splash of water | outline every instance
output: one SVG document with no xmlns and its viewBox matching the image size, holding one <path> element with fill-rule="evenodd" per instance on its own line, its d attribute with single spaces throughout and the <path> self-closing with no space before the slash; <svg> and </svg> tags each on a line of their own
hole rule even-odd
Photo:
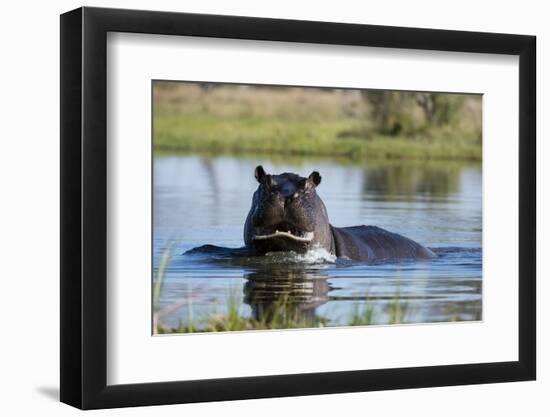
<svg viewBox="0 0 550 417">
<path fill-rule="evenodd" d="M 316 246 L 309 250 L 304 254 L 298 254 L 297 257 L 302 262 L 310 264 L 321 263 L 335 263 L 337 259 L 336 255 L 332 254 L 324 248 L 320 246 L 316 245 Z"/>
<path fill-rule="evenodd" d="M 271 260 L 277 262 L 285 262 L 305 264 L 312 264 L 335 263 L 337 259 L 337 257 L 318 244 L 303 254 L 292 252 L 271 252 L 266 254 L 266 257 Z"/>
</svg>

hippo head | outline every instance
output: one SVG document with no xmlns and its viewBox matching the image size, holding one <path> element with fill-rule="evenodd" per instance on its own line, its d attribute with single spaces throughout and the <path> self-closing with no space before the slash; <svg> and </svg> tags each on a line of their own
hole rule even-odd
<svg viewBox="0 0 550 417">
<path fill-rule="evenodd" d="M 255 177 L 259 185 L 253 196 L 252 205 L 245 224 L 244 235 L 245 244 L 255 253 L 260 254 L 276 251 L 293 251 L 302 253 L 317 245 L 323 247 L 332 253 L 334 243 L 325 206 L 316 192 L 316 188 L 321 182 L 321 175 L 314 170 L 307 178 L 291 173 L 284 173 L 277 175 L 271 175 L 266 173 L 261 165 L 255 168 Z"/>
</svg>

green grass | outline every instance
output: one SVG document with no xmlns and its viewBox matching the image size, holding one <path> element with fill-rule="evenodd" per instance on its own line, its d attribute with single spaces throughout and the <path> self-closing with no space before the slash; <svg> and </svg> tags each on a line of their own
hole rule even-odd
<svg viewBox="0 0 550 417">
<path fill-rule="evenodd" d="M 355 303 L 355 310 L 353 315 L 350 321 L 350 326 L 360 326 L 371 325 L 374 323 L 375 311 L 374 306 L 366 299 L 364 303 L 360 304 L 361 303 Z"/>
<path fill-rule="evenodd" d="M 244 317 L 241 313 L 243 302 L 238 289 L 229 290 L 226 302 L 226 311 L 223 315 L 213 311 L 202 317 L 197 317 L 193 310 L 192 295 L 188 294 L 185 299 L 160 309 L 159 302 L 164 280 L 165 271 L 170 259 L 169 250 L 165 250 L 161 257 L 161 262 L 155 277 L 153 295 L 153 334 L 212 332 L 225 332 L 232 331 L 313 328 L 331 327 L 330 319 L 322 316 L 304 317 L 295 303 L 290 303 L 285 294 L 261 313 L 259 319 L 251 317 Z M 376 324 L 400 324 L 406 322 L 407 304 L 400 298 L 399 286 L 392 301 L 384 307 L 388 311 L 382 315 L 376 311 L 374 301 L 367 296 L 363 302 L 356 303 L 354 313 L 344 322 L 348 324 L 338 324 L 338 326 L 366 326 Z M 162 321 L 162 316 L 180 308 L 187 308 L 187 317 L 185 323 L 180 323 L 175 327 L 166 326 Z"/>
<path fill-rule="evenodd" d="M 181 323 L 176 327 L 169 327 L 162 324 L 160 320 L 154 320 L 155 327 L 154 334 L 182 333 L 209 332 L 226 332 L 231 331 L 254 330 L 288 329 L 325 327 L 329 321 L 325 318 L 321 317 L 316 317 L 313 319 L 307 319 L 302 317 L 293 310 L 293 306 L 287 303 L 284 296 L 271 307 L 268 311 L 261 314 L 259 319 L 248 317 L 243 317 L 241 314 L 242 301 L 237 295 L 237 291 L 230 291 L 226 300 L 227 306 L 225 314 L 220 314 L 213 311 L 206 316 L 199 319 L 194 319 L 195 315 L 188 308 L 187 315 L 188 319 L 185 324 Z M 187 303 L 188 307 L 192 303 Z"/>
<path fill-rule="evenodd" d="M 481 161 L 481 146 L 475 132 L 468 129 L 446 127 L 427 129 L 412 136 L 386 136 L 370 133 L 364 122 L 353 119 L 299 120 L 285 120 L 256 117 L 223 117 L 206 114 L 161 114 L 154 117 L 154 148 L 158 150 L 237 155 L 256 154 L 311 156 L 342 158 L 353 160 L 377 159 L 458 160 Z"/>
<path fill-rule="evenodd" d="M 157 311 L 159 307 L 160 296 L 163 289 L 165 271 L 169 263 L 171 256 L 171 250 L 169 246 L 162 252 L 158 270 L 155 276 L 154 282 L 153 293 L 153 301 L 154 311 Z"/>
<path fill-rule="evenodd" d="M 386 95 L 372 92 L 366 95 L 356 90 L 266 86 L 210 85 L 197 83 L 155 82 L 153 90 L 153 140 L 155 150 L 178 151 L 237 155 L 259 153 L 288 156 L 297 155 L 346 158 L 351 160 L 376 159 L 398 159 L 481 160 L 481 96 L 469 95 L 463 96 L 441 93 L 438 97 L 439 114 L 451 111 L 444 123 L 428 117 L 420 103 L 409 94 L 394 92 Z"/>
<path fill-rule="evenodd" d="M 240 312 L 241 302 L 236 298 L 229 296 L 227 300 L 228 306 L 226 314 L 211 314 L 196 321 L 191 314 L 185 324 L 181 323 L 176 327 L 169 327 L 156 320 L 155 334 L 214 332 L 225 332 L 232 331 L 313 328 L 331 327 L 330 320 L 322 316 L 306 319 L 293 312 L 288 315 L 289 308 L 281 301 L 280 308 L 275 309 L 279 314 L 265 314 L 259 319 L 241 316 Z M 381 316 L 376 311 L 372 300 L 367 299 L 363 302 L 357 304 L 354 313 L 346 320 L 346 324 L 341 324 L 337 326 L 365 326 L 377 324 L 401 324 L 406 322 L 407 311 L 406 304 L 401 301 L 397 292 L 395 298 L 387 305 L 388 313 Z M 386 317 L 386 321 L 381 319 Z"/>
</svg>

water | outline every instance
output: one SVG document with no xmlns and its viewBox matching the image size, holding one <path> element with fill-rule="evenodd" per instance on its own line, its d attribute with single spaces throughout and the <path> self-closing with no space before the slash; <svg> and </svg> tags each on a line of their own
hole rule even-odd
<svg viewBox="0 0 550 417">
<path fill-rule="evenodd" d="M 154 162 L 154 268 L 158 269 L 162 253 L 169 247 L 173 256 L 167 268 L 159 303 L 159 323 L 168 328 L 190 325 L 204 329 L 209 319 L 227 316 L 230 304 L 237 309 L 239 316 L 260 318 L 286 314 L 315 325 L 336 326 L 355 324 L 422 323 L 481 319 L 482 306 L 481 197 L 481 166 L 477 164 L 389 162 L 369 162 L 353 165 L 324 160 L 271 160 L 264 157 L 254 158 L 219 157 L 212 158 L 184 155 L 157 155 Z M 231 256 L 222 251 L 182 254 L 188 250 L 206 244 L 235 248 L 243 246 L 243 227 L 257 183 L 253 175 L 254 167 L 261 163 L 269 173 L 295 172 L 305 177 L 316 169 L 323 177 L 317 191 L 326 206 L 333 226 L 375 225 L 409 237 L 432 249 L 438 256 L 435 260 L 415 262 L 409 261 L 368 264 L 339 259 L 320 249 L 303 255 L 281 253 L 259 258 Z"/>
</svg>

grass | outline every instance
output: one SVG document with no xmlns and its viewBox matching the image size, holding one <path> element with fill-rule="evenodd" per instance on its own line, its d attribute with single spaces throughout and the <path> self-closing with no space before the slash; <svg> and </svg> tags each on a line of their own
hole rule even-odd
<svg viewBox="0 0 550 417">
<path fill-rule="evenodd" d="M 318 316 L 312 319 L 306 319 L 294 313 L 287 314 L 283 313 L 290 310 L 281 302 L 281 309 L 277 309 L 279 314 L 265 314 L 259 319 L 241 316 L 240 312 L 241 302 L 229 295 L 227 312 L 223 314 L 213 314 L 198 320 L 193 320 L 192 315 L 186 324 L 181 323 L 175 327 L 169 327 L 156 320 L 155 334 L 211 332 L 221 332 L 251 330 L 294 329 L 303 328 L 318 328 L 331 327 L 329 319 Z M 356 309 L 352 316 L 347 320 L 347 324 L 341 324 L 337 326 L 365 326 L 377 324 L 401 324 L 406 322 L 407 307 L 397 295 L 387 307 L 390 314 L 384 314 L 388 321 L 384 322 L 376 311 L 372 300 L 367 299 L 362 303 L 356 304 Z"/>
<path fill-rule="evenodd" d="M 212 332 L 226 332 L 230 331 L 315 328 L 330 327 L 330 320 L 322 316 L 304 317 L 300 312 L 299 306 L 290 302 L 285 294 L 261 312 L 259 318 L 245 317 L 241 314 L 242 300 L 236 289 L 229 291 L 226 303 L 226 310 L 225 314 L 219 314 L 214 311 L 202 317 L 196 317 L 193 308 L 192 295 L 188 294 L 184 299 L 167 306 L 160 308 L 160 298 L 165 278 L 166 269 L 170 261 L 171 252 L 168 247 L 162 254 L 153 285 L 153 334 Z M 347 321 L 347 326 L 364 326 L 384 323 L 377 314 L 373 300 L 366 297 L 364 301 L 355 305 L 355 311 Z M 386 324 L 399 324 L 405 322 L 407 311 L 407 304 L 401 300 L 398 286 L 392 302 L 387 305 L 388 314 L 383 315 L 388 319 Z M 180 323 L 175 327 L 166 326 L 162 321 L 162 317 L 181 308 L 187 308 L 187 319 L 185 323 Z"/>
<path fill-rule="evenodd" d="M 377 159 L 468 160 L 476 161 L 481 159 L 481 145 L 458 134 L 451 129 L 441 128 L 417 137 L 389 137 L 377 135 L 366 138 L 350 133 L 341 138 L 341 132 L 347 129 L 354 128 L 360 129 L 359 122 L 352 120 L 329 120 L 321 122 L 305 121 L 282 122 L 277 120 L 259 119 L 222 119 L 205 115 L 187 116 L 160 116 L 154 119 L 154 147 L 158 150 L 173 150 L 189 152 L 241 155 L 252 154 L 269 154 L 347 158 L 352 160 Z"/>
<path fill-rule="evenodd" d="M 169 327 L 162 324 L 158 317 L 154 322 L 155 325 L 154 334 L 209 332 L 226 332 L 231 331 L 254 330 L 288 329 L 325 327 L 329 321 L 322 317 L 316 317 L 313 319 L 307 319 L 302 317 L 293 310 L 293 306 L 287 302 L 284 296 L 274 303 L 269 310 L 262 313 L 259 319 L 251 317 L 245 317 L 241 315 L 242 302 L 238 296 L 236 291 L 230 291 L 226 300 L 227 304 L 225 314 L 220 314 L 213 312 L 198 320 L 193 318 L 195 317 L 192 309 L 187 311 L 188 319 L 185 324 L 181 323 L 176 327 Z M 189 307 L 193 304 L 188 300 L 187 305 Z"/>
<path fill-rule="evenodd" d="M 371 325 L 374 323 L 375 311 L 373 304 L 369 303 L 367 299 L 363 304 L 357 303 L 355 305 L 355 310 L 353 315 L 350 321 L 349 325 L 354 326 L 360 326 Z"/>
<path fill-rule="evenodd" d="M 352 160 L 378 159 L 457 160 L 481 160 L 481 100 L 473 96 L 467 98 L 466 103 L 455 123 L 438 127 L 427 124 L 407 135 L 389 136 L 378 133 L 369 117 L 368 104 L 352 91 L 336 90 L 329 92 L 316 89 L 296 89 L 220 87 L 204 91 L 195 84 L 181 83 L 161 83 L 155 86 L 154 95 L 153 137 L 155 150 L 241 155 L 252 154 L 293 155 L 346 158 Z"/>
<path fill-rule="evenodd" d="M 162 252 L 157 273 L 155 277 L 154 283 L 153 294 L 153 305 L 156 307 L 155 310 L 158 309 L 160 298 L 161 293 L 163 288 L 164 281 L 165 271 L 169 263 L 171 256 L 171 250 L 169 246 Z"/>
</svg>

